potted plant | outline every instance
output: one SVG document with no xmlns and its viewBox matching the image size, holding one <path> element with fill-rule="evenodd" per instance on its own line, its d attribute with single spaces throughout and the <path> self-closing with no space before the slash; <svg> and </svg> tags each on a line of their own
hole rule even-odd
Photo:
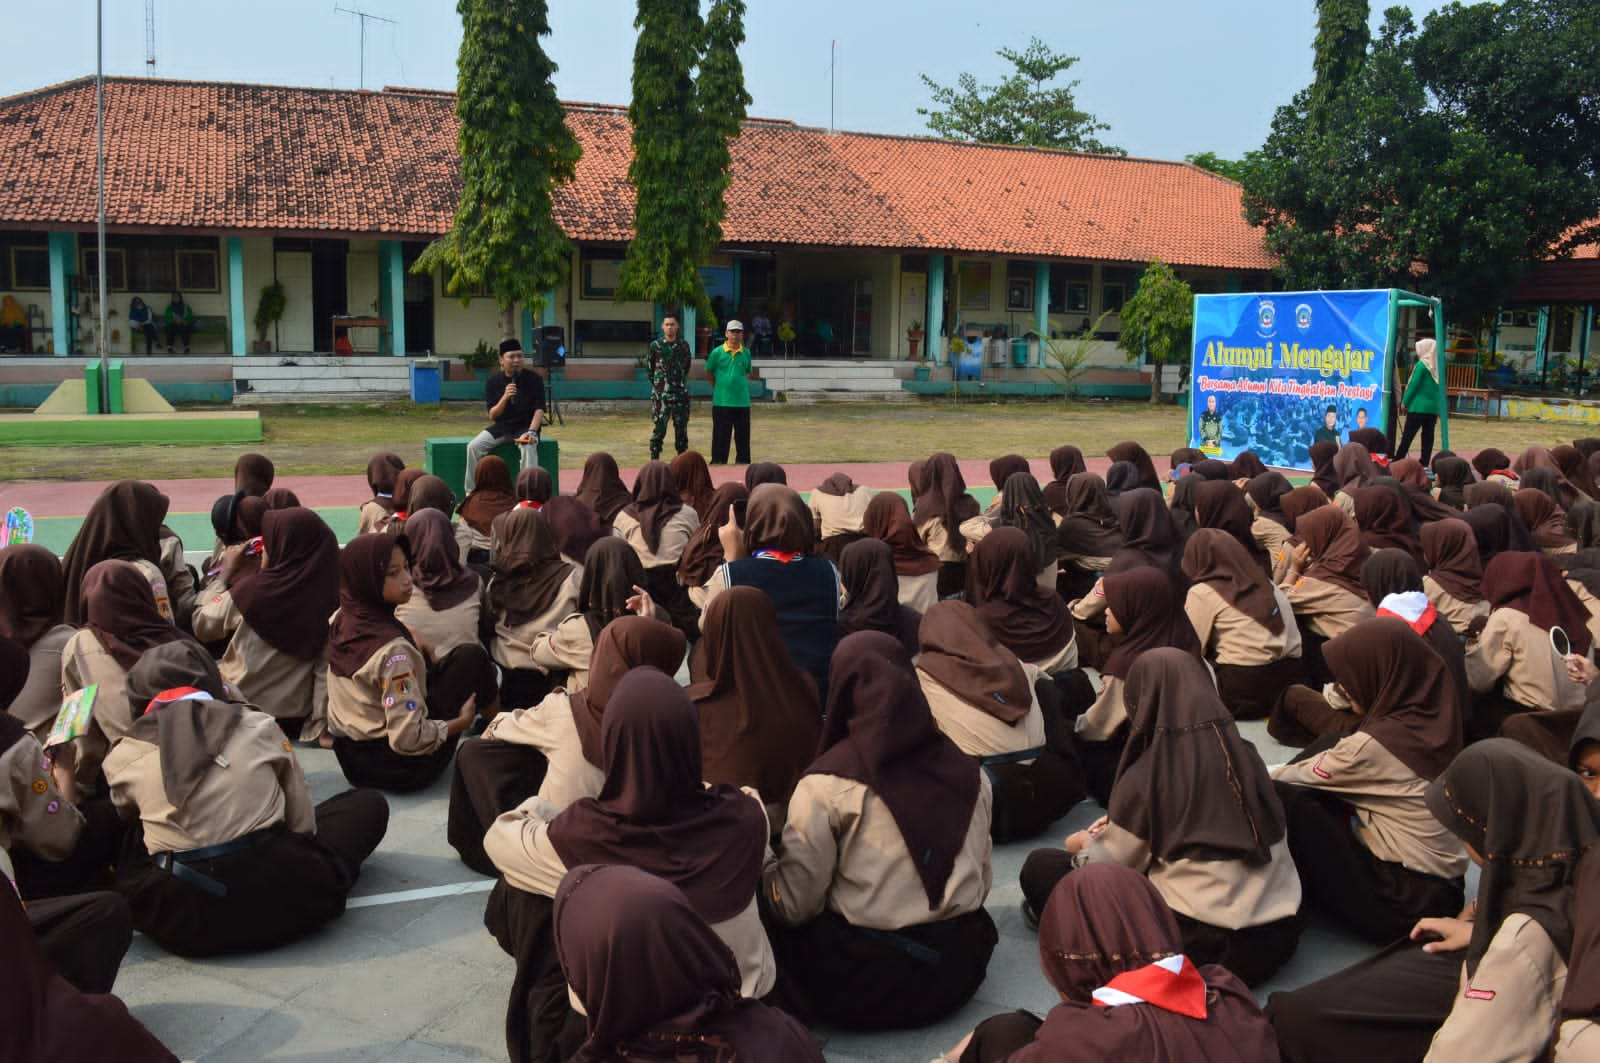
<svg viewBox="0 0 1600 1063">
<path fill-rule="evenodd" d="M 286 294 L 281 282 L 275 281 L 261 289 L 258 306 L 253 319 L 258 338 L 252 345 L 252 353 L 259 354 L 270 353 L 271 345 L 267 338 L 267 333 L 283 316 L 286 306 Z"/>
<path fill-rule="evenodd" d="M 790 320 L 784 320 L 779 323 L 776 332 L 777 339 L 784 344 L 786 358 L 793 355 L 793 345 L 797 337 L 796 328 Z"/>
<path fill-rule="evenodd" d="M 470 370 L 478 380 L 486 382 L 493 367 L 498 364 L 498 348 L 490 345 L 487 341 L 480 339 L 473 351 L 463 355 L 461 361 L 463 366 Z"/>
<path fill-rule="evenodd" d="M 718 321 L 713 313 L 707 312 L 705 321 L 697 325 L 696 332 L 696 353 L 701 356 L 709 355 L 714 345 L 712 337 L 717 334 Z"/>
<path fill-rule="evenodd" d="M 907 336 L 909 347 L 909 360 L 919 361 L 919 349 L 925 335 L 921 321 L 913 321 L 907 329 Z"/>
</svg>

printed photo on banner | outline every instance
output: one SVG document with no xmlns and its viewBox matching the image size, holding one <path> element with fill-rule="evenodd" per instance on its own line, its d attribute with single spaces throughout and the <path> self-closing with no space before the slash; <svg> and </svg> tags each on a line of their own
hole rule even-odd
<svg viewBox="0 0 1600 1063">
<path fill-rule="evenodd" d="M 1310 469 L 1309 447 L 1318 441 L 1348 442 L 1349 432 L 1386 422 L 1391 299 L 1388 290 L 1342 292 L 1286 292 L 1203 295 L 1196 296 L 1189 443 L 1208 455 L 1229 461 L 1243 450 L 1254 450 L 1268 466 Z"/>
</svg>

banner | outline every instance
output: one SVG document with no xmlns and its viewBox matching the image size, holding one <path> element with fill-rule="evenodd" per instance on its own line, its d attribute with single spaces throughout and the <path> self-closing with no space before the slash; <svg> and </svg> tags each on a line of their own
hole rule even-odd
<svg viewBox="0 0 1600 1063">
<path fill-rule="evenodd" d="M 1208 455 L 1229 461 L 1243 450 L 1252 450 L 1269 466 L 1310 470 L 1310 444 L 1323 439 L 1345 444 L 1351 431 L 1368 426 L 1382 428 L 1387 419 L 1391 294 L 1387 289 L 1340 292 L 1286 292 L 1196 296 L 1190 408 L 1189 441 Z"/>
</svg>

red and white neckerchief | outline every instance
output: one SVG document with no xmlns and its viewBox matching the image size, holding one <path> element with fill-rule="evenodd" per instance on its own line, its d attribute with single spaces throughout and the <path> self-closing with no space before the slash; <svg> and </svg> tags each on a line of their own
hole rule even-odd
<svg viewBox="0 0 1600 1063">
<path fill-rule="evenodd" d="M 147 705 L 144 714 L 148 714 L 173 703 L 184 700 L 215 700 L 208 692 L 191 687 L 179 687 L 166 690 L 158 694 Z"/>
<path fill-rule="evenodd" d="M 754 557 L 771 559 L 787 564 L 802 556 L 801 551 L 783 551 L 772 549 L 760 549 L 755 552 Z"/>
<path fill-rule="evenodd" d="M 519 500 L 516 508 L 525 508 L 537 511 L 542 508 L 542 504 L 529 500 Z"/>
<path fill-rule="evenodd" d="M 1207 985 L 1197 969 L 1187 957 L 1181 954 L 1162 959 L 1140 968 L 1117 975 L 1106 985 L 1092 992 L 1092 1003 L 1097 1006 L 1113 1007 L 1137 1004 L 1149 1004 L 1170 1012 L 1201 1020 L 1207 1017 Z"/>
<path fill-rule="evenodd" d="M 1387 468 L 1390 463 L 1390 459 L 1388 455 L 1372 454 L 1368 455 L 1374 464 L 1381 468 Z"/>
<path fill-rule="evenodd" d="M 1389 616 L 1403 620 L 1419 635 L 1424 635 L 1438 618 L 1437 610 L 1424 592 L 1401 592 L 1388 595 L 1381 601 L 1376 611 L 1377 616 Z"/>
</svg>

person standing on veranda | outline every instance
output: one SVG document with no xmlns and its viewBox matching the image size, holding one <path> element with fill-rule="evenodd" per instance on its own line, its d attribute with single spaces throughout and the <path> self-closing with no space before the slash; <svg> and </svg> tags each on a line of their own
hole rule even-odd
<svg viewBox="0 0 1600 1063">
<path fill-rule="evenodd" d="M 692 356 L 690 345 L 680 337 L 680 322 L 677 313 L 669 312 L 663 315 L 661 338 L 650 343 L 648 357 L 648 372 L 651 385 L 651 409 L 653 429 L 650 441 L 650 457 L 653 462 L 661 457 L 669 417 L 674 427 L 675 452 L 682 455 L 688 448 L 688 424 L 690 408 L 688 377 Z"/>
<path fill-rule="evenodd" d="M 1424 337 L 1416 342 L 1417 363 L 1412 372 L 1401 401 L 1404 417 L 1401 441 L 1394 460 L 1404 459 L 1414 438 L 1421 429 L 1422 465 L 1429 466 L 1434 444 L 1434 435 L 1440 412 L 1436 340 Z"/>
<path fill-rule="evenodd" d="M 706 360 L 706 373 L 713 383 L 713 431 L 711 465 L 720 465 L 728 462 L 730 435 L 734 441 L 736 464 L 746 465 L 750 464 L 750 401 L 749 380 L 754 376 L 751 358 L 743 343 L 744 330 L 741 321 L 729 320 L 725 333 L 725 342 L 714 349 Z"/>
<path fill-rule="evenodd" d="M 466 458 L 464 488 L 469 495 L 475 488 L 476 464 L 508 437 L 515 437 L 520 448 L 521 468 L 537 465 L 537 451 L 545 408 L 545 391 L 542 376 L 525 367 L 521 342 L 513 337 L 500 342 L 500 368 L 486 381 L 485 402 L 492 423 L 468 442 Z"/>
</svg>

